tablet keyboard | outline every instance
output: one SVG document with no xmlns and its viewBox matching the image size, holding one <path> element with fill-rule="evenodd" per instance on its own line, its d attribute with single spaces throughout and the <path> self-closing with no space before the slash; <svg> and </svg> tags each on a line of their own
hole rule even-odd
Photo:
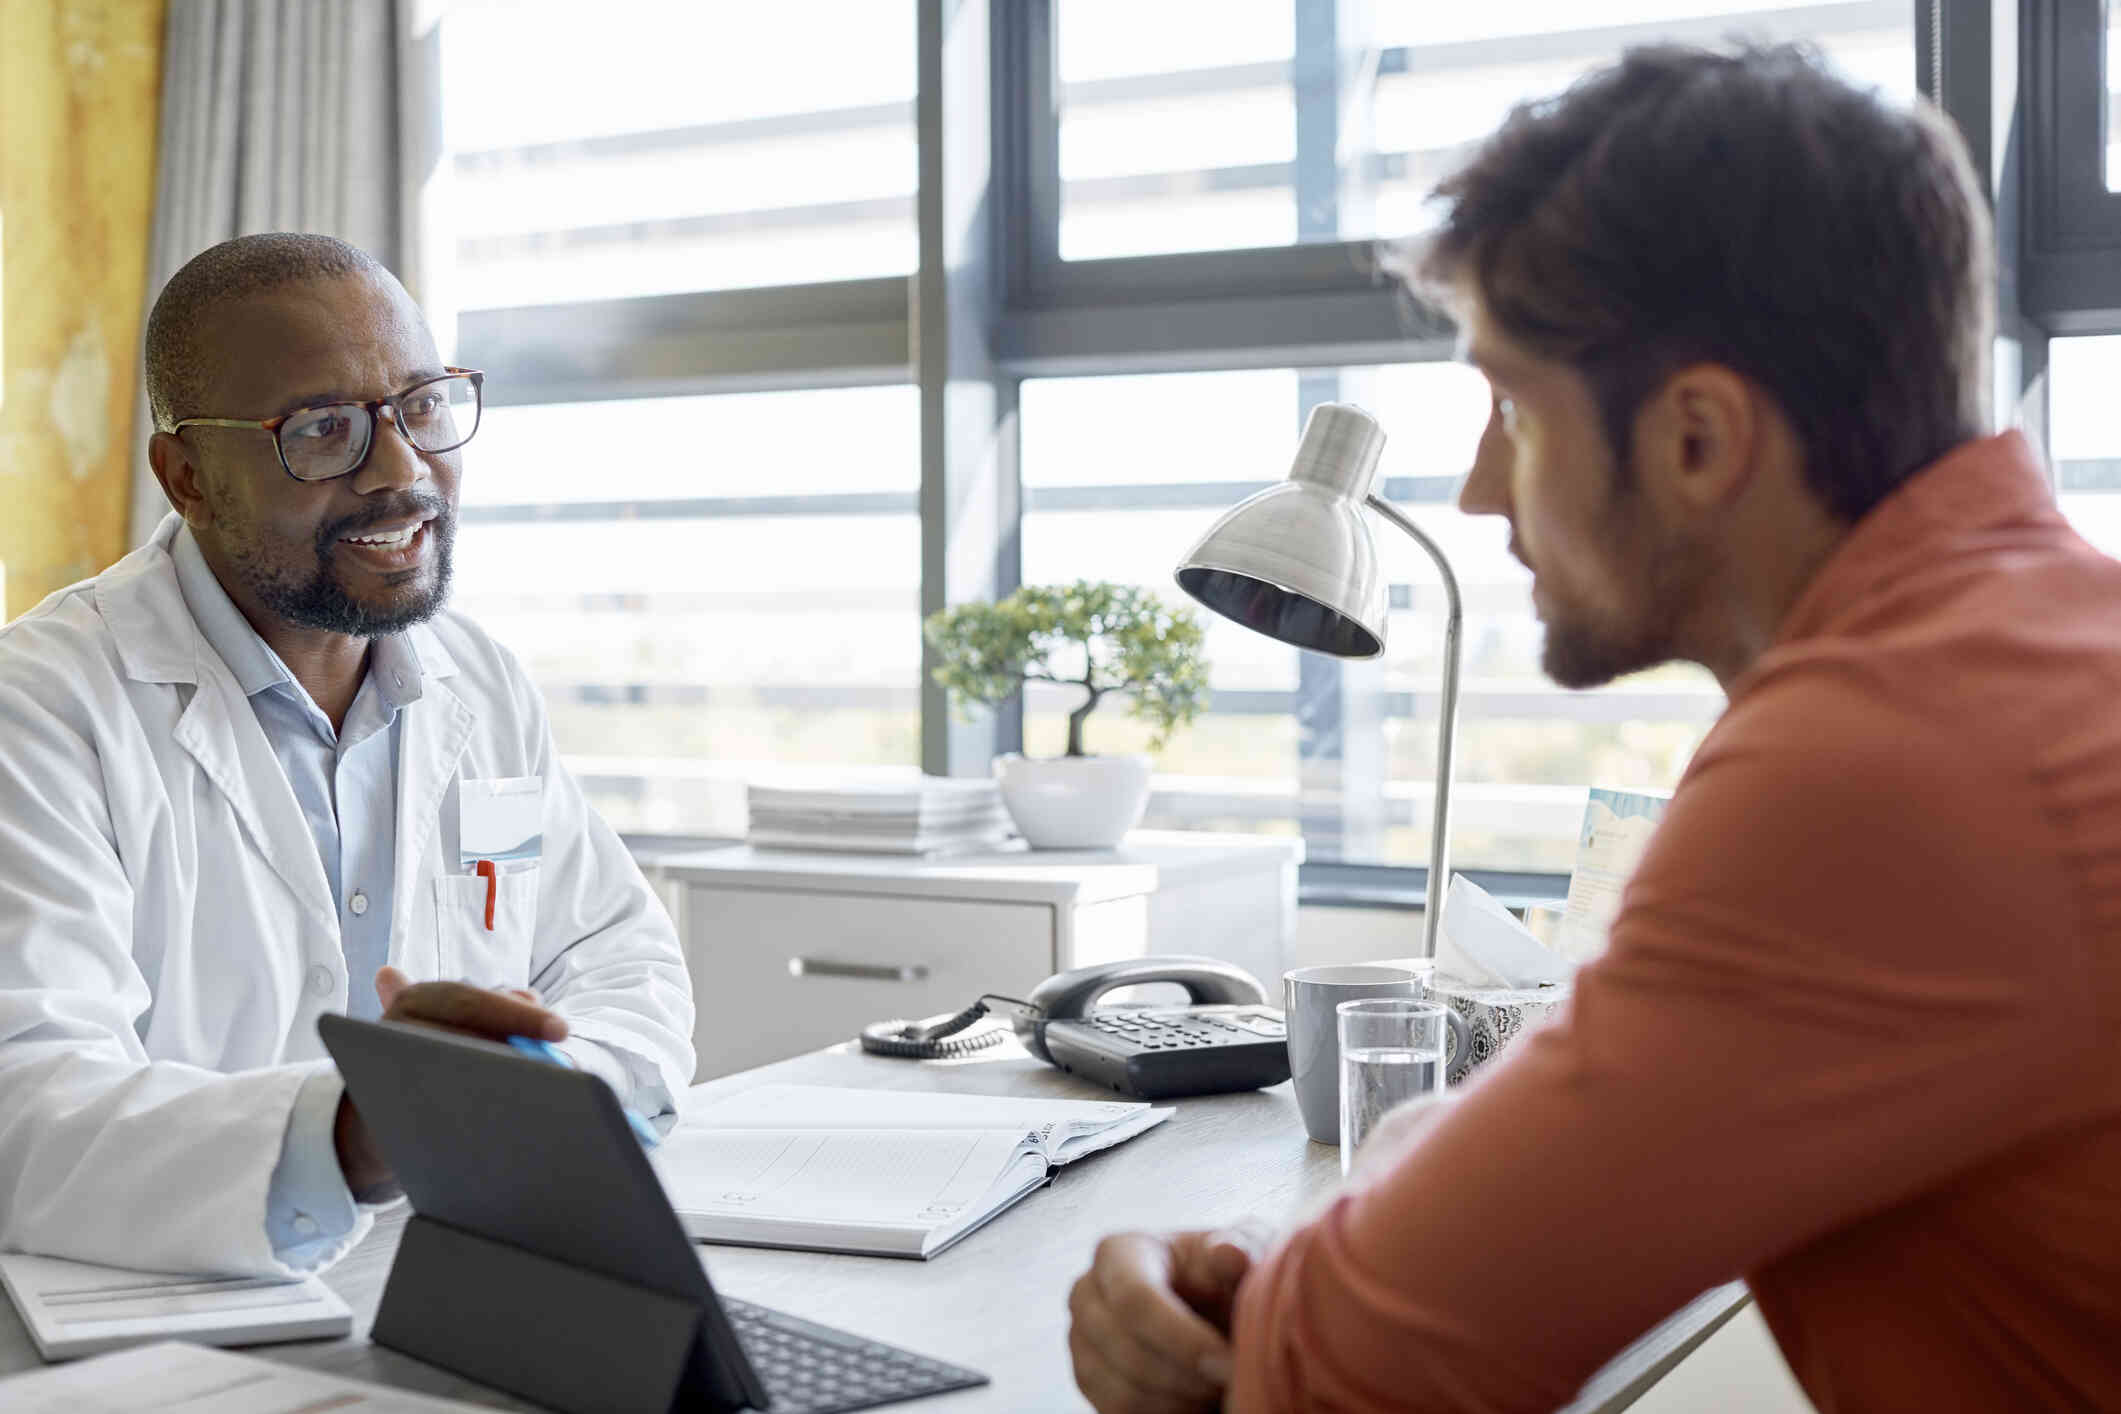
<svg viewBox="0 0 2121 1414">
<path fill-rule="evenodd" d="M 839 1414 L 989 1383 L 986 1375 L 752 1304 L 722 1297 L 721 1302 L 745 1351 L 771 1398 L 771 1414 Z"/>
</svg>

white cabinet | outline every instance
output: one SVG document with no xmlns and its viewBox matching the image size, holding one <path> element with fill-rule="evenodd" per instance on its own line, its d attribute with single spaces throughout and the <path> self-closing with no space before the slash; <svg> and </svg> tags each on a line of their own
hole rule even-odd
<svg viewBox="0 0 2121 1414">
<path fill-rule="evenodd" d="M 1011 851 L 930 859 L 763 851 L 739 845 L 650 857 L 642 861 L 677 922 L 693 980 L 699 1079 L 706 1079 L 850 1039 L 870 1021 L 956 1012 L 986 991 L 1021 997 L 1051 973 L 1098 962 L 1153 953 L 1185 953 L 1218 957 L 1252 971 L 1274 996 L 1294 930 L 1300 840 L 1273 837 L 1141 832 L 1113 851 Z"/>
</svg>

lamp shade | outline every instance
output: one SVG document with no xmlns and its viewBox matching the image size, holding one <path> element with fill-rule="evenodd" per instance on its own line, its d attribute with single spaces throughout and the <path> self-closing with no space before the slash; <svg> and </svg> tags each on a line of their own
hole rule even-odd
<svg viewBox="0 0 2121 1414">
<path fill-rule="evenodd" d="M 1388 596 L 1364 510 L 1384 440 L 1382 429 L 1364 410 L 1347 404 L 1323 403 L 1312 410 L 1287 480 L 1248 498 L 1221 516 L 1177 566 L 1176 582 L 1188 594 L 1218 614 L 1281 642 L 1332 656 L 1359 659 L 1378 657 L 1383 651 Z"/>
</svg>

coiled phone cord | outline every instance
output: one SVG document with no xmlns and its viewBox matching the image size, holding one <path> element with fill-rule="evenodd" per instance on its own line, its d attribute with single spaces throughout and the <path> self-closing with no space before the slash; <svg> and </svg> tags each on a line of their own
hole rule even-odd
<svg viewBox="0 0 2121 1414">
<path fill-rule="evenodd" d="M 972 1054 L 999 1043 L 1013 1027 L 998 1021 L 976 1030 L 969 1030 L 992 1010 L 986 1003 L 994 1000 L 1018 1006 L 1031 1018 L 1043 1017 L 1043 1009 L 1023 1000 L 998 994 L 986 994 L 958 1013 L 914 1021 L 894 1019 L 869 1025 L 859 1035 L 860 1046 L 867 1053 L 910 1059 L 947 1059 Z"/>
</svg>

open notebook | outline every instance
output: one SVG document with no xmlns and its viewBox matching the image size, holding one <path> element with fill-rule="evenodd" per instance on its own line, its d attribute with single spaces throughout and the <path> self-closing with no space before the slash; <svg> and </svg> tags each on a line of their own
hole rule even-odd
<svg viewBox="0 0 2121 1414">
<path fill-rule="evenodd" d="M 683 1118 L 651 1158 L 687 1231 L 698 1240 L 922 1258 L 934 1256 L 1046 1182 L 1057 1167 L 1127 1140 L 1168 1118 L 1172 1111 L 1138 1103 L 1017 1099 L 770 1084 L 721 1100 L 695 1096 L 683 1110 Z"/>
</svg>

